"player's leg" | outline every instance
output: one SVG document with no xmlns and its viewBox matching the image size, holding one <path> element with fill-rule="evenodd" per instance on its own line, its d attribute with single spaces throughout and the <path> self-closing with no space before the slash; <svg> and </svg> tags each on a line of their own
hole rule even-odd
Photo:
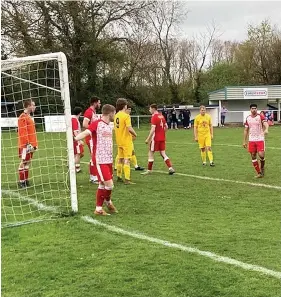
<svg viewBox="0 0 281 297">
<path fill-rule="evenodd" d="M 264 141 L 259 141 L 257 144 L 257 148 L 258 154 L 260 161 L 260 167 L 261 175 L 264 176 L 265 172 L 265 143 Z"/>
<path fill-rule="evenodd" d="M 144 168 L 139 166 L 138 164 L 136 155 L 134 150 L 133 149 L 132 155 L 131 162 L 134 167 L 136 171 L 143 171 L 144 169 Z"/>
<path fill-rule="evenodd" d="M 111 199 L 112 189 L 113 191 L 114 186 L 113 179 L 112 164 L 106 164 L 102 167 L 104 167 L 103 175 L 104 179 L 105 191 L 105 200 L 107 207 L 108 211 L 111 213 L 116 213 L 118 212 L 113 203 Z"/>
<path fill-rule="evenodd" d="M 150 149 L 148 153 L 148 161 L 147 170 L 144 172 L 140 174 L 145 175 L 146 175 L 151 173 L 152 171 L 154 160 L 154 150 L 152 150 L 153 148 L 150 143 Z"/>
<path fill-rule="evenodd" d="M 252 161 L 252 164 L 255 169 L 257 173 L 257 176 L 255 177 L 259 178 L 262 177 L 260 168 L 259 163 L 257 159 L 257 146 L 256 142 L 252 141 L 250 141 L 248 145 L 248 151 L 250 152 Z"/>
<path fill-rule="evenodd" d="M 76 142 L 74 142 L 74 155 L 75 165 L 76 173 L 77 173 L 81 172 L 80 163 L 80 144 L 79 144 Z"/>
<path fill-rule="evenodd" d="M 210 135 L 206 137 L 205 140 L 205 145 L 208 157 L 210 164 L 211 167 L 214 167 L 215 165 L 213 159 L 213 155 L 211 145 L 211 137 Z"/>
<path fill-rule="evenodd" d="M 123 166 L 125 181 L 123 182 L 127 185 L 133 184 L 135 183 L 131 182 L 131 174 L 130 165 L 130 161 L 132 157 L 132 146 L 126 146 L 128 147 L 124 147 L 124 166 Z"/>
<path fill-rule="evenodd" d="M 162 157 L 165 163 L 169 170 L 169 174 L 171 175 L 175 173 L 175 171 L 172 166 L 172 164 L 170 160 L 165 151 L 165 145 L 162 144 L 159 146 L 163 146 L 160 149 L 160 154 Z"/>
<path fill-rule="evenodd" d="M 124 152 L 122 147 L 118 147 L 118 158 L 119 156 L 117 167 L 117 182 L 121 182 L 122 181 L 123 183 L 122 175 L 123 171 L 124 159 Z"/>
<path fill-rule="evenodd" d="M 114 170 L 117 170 L 117 168 L 119 160 L 118 154 L 117 154 L 115 159 L 114 166 Z"/>
<path fill-rule="evenodd" d="M 90 181 L 91 182 L 97 184 L 98 182 L 97 174 L 96 169 L 95 163 L 93 161 L 92 157 L 91 157 L 89 165 Z M 90 156 L 92 156 L 93 152 L 93 142 L 92 137 L 87 144 L 89 149 Z"/>
<path fill-rule="evenodd" d="M 205 137 L 203 136 L 199 136 L 198 139 L 198 143 L 200 151 L 202 163 L 203 166 L 206 166 L 206 152 L 205 141 Z"/>
</svg>

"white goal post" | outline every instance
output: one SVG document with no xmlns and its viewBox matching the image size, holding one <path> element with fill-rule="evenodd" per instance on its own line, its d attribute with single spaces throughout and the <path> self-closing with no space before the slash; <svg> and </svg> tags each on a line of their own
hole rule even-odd
<svg viewBox="0 0 281 297">
<path fill-rule="evenodd" d="M 64 53 L 59 52 L 32 56 L 1 60 L 1 202 L 2 226 L 12 226 L 54 217 L 58 215 L 67 214 L 78 211 L 76 181 L 71 120 L 71 111 L 67 60 Z M 22 158 L 19 157 L 18 146 L 17 120 L 23 111 L 23 104 L 28 98 L 35 102 L 36 108 L 35 113 L 31 115 L 35 123 L 39 149 L 34 152 L 30 167 L 27 171 L 28 184 L 24 187 L 19 187 L 19 165 Z M 60 129 L 52 130 L 58 118 L 61 122 Z"/>
</svg>

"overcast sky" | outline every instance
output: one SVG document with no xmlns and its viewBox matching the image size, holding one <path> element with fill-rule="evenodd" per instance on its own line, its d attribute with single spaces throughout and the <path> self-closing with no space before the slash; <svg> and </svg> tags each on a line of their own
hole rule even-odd
<svg viewBox="0 0 281 297">
<path fill-rule="evenodd" d="M 272 23 L 277 25 L 281 30 L 281 1 L 272 1 L 268 2 L 264 1 L 185 1 L 185 4 L 188 8 L 189 12 L 187 15 L 186 19 L 182 25 L 182 29 L 187 36 L 192 37 L 194 33 L 196 34 L 205 30 L 206 26 L 213 21 L 218 25 L 220 33 L 222 33 L 220 38 L 226 40 L 235 40 L 239 41 L 244 40 L 247 36 L 247 24 L 258 24 L 265 19 L 270 19 Z"/>
</svg>

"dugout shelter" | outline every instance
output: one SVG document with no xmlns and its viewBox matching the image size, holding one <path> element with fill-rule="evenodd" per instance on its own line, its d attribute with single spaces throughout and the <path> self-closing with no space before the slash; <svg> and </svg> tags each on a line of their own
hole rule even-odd
<svg viewBox="0 0 281 297">
<path fill-rule="evenodd" d="M 263 86 L 227 86 L 221 89 L 208 93 L 210 105 L 218 105 L 218 118 L 221 119 L 221 109 L 224 105 L 228 110 L 226 118 L 226 123 L 243 123 L 246 115 L 249 113 L 249 106 L 253 103 L 257 104 L 259 111 L 266 110 L 272 110 L 274 114 L 274 120 L 280 122 L 281 106 L 281 85 L 267 85 Z"/>
</svg>

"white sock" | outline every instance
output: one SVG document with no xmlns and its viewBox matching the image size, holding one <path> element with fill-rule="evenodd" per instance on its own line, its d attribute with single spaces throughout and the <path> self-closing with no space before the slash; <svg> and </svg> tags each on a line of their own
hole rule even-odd
<svg viewBox="0 0 281 297">
<path fill-rule="evenodd" d="M 96 206 L 96 211 L 101 211 L 102 209 L 102 207 L 98 206 Z"/>
<path fill-rule="evenodd" d="M 105 200 L 106 204 L 108 205 L 112 204 L 112 201 L 110 199 L 109 201 Z"/>
<path fill-rule="evenodd" d="M 135 164 L 135 168 L 138 168 L 140 166 L 136 165 Z"/>
</svg>

